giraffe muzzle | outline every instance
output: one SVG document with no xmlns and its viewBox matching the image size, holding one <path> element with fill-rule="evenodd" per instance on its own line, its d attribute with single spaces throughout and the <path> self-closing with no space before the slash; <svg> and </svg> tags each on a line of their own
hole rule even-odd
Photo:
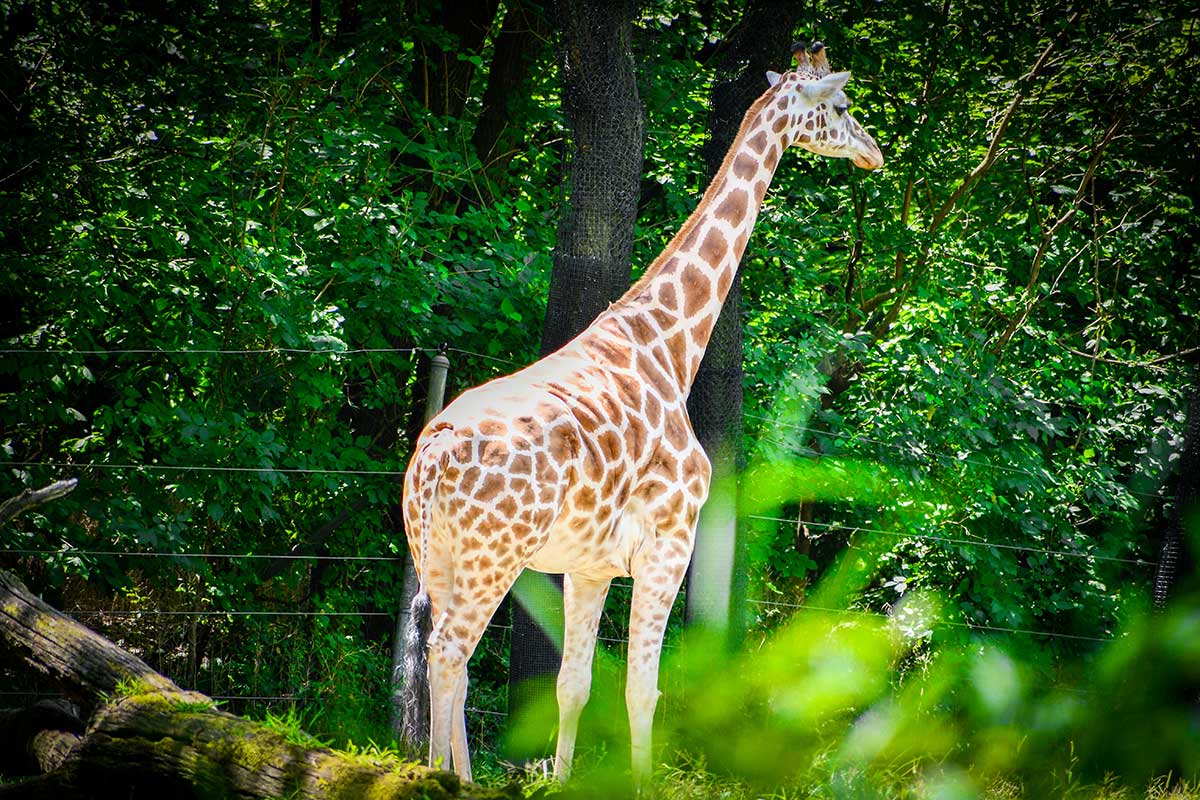
<svg viewBox="0 0 1200 800">
<path fill-rule="evenodd" d="M 860 140 L 861 150 L 851 157 L 852 162 L 858 167 L 869 170 L 873 170 L 881 168 L 885 162 L 882 154 L 875 142 L 872 139 L 868 138 L 864 140 Z"/>
</svg>

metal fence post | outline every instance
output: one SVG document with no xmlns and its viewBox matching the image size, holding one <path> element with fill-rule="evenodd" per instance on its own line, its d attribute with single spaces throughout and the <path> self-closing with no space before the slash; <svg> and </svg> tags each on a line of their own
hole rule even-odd
<svg viewBox="0 0 1200 800">
<path fill-rule="evenodd" d="M 391 680 L 392 688 L 392 735 L 398 740 L 402 722 L 403 711 L 400 701 L 402 682 L 403 644 L 406 639 L 407 627 L 413 623 L 408 614 L 410 605 L 419 588 L 419 582 L 411 557 L 405 559 L 404 575 L 401 599 L 397 615 L 393 644 Z M 438 414 L 444 406 L 447 375 L 450 363 L 444 345 L 431 360 L 428 390 L 426 398 L 424 420 L 426 424 Z M 428 697 L 422 705 L 428 710 Z"/>
</svg>

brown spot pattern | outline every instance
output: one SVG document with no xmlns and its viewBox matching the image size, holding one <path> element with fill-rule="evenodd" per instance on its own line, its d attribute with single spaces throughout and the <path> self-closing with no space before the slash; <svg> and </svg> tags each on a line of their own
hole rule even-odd
<svg viewBox="0 0 1200 800">
<path fill-rule="evenodd" d="M 629 445 L 630 452 L 635 458 L 643 452 L 647 442 L 647 436 L 648 432 L 646 427 L 640 419 L 636 417 L 631 417 L 628 422 L 626 429 L 626 439 Z"/>
<path fill-rule="evenodd" d="M 493 437 L 497 437 L 504 436 L 508 431 L 508 426 L 504 422 L 493 419 L 488 419 L 481 422 L 478 427 L 479 433 L 484 436 Z"/>
<path fill-rule="evenodd" d="M 689 317 L 693 315 L 708 302 L 710 290 L 709 279 L 701 270 L 693 265 L 689 265 L 683 272 L 682 277 L 685 304 L 684 314 Z"/>
<path fill-rule="evenodd" d="M 610 364 L 617 368 L 628 368 L 632 361 L 632 355 L 627 345 L 623 342 L 597 336 L 591 336 L 584 343 L 585 348 L 590 354 L 594 355 L 599 362 Z"/>
<path fill-rule="evenodd" d="M 743 153 L 735 157 L 732 166 L 732 174 L 742 180 L 748 180 L 754 176 L 758 170 L 758 161 Z"/>
<path fill-rule="evenodd" d="M 644 345 L 655 340 L 658 335 L 658 330 L 650 324 L 644 315 L 639 314 L 633 316 L 628 319 L 628 323 L 631 329 L 636 342 Z"/>
<path fill-rule="evenodd" d="M 688 375 L 686 374 L 688 339 L 682 331 L 673 335 L 667 342 L 667 349 L 674 372 L 678 380 L 682 380 Z"/>
<path fill-rule="evenodd" d="M 621 440 L 617 433 L 611 430 L 606 430 L 599 436 L 598 441 L 601 452 L 608 463 L 612 463 L 621 455 L 623 450 Z"/>
<path fill-rule="evenodd" d="M 516 499 L 510 495 L 506 495 L 496 504 L 496 508 L 502 517 L 510 520 L 516 517 L 518 510 Z"/>
<path fill-rule="evenodd" d="M 660 418 L 662 411 L 662 407 L 658 398 L 655 395 L 651 394 L 646 396 L 645 405 L 645 416 L 649 424 L 656 427 L 659 423 Z"/>
<path fill-rule="evenodd" d="M 728 194 L 717 207 L 714 213 L 715 217 L 736 226 L 741 223 L 746 214 L 749 200 L 749 193 L 743 189 L 735 189 Z"/>
<path fill-rule="evenodd" d="M 659 302 L 668 310 L 676 310 L 678 306 L 678 301 L 674 284 L 670 283 L 666 283 L 659 288 L 658 295 Z"/>
<path fill-rule="evenodd" d="M 694 246 L 698 233 L 698 226 L 694 225 L 689 228 L 681 241 L 681 247 L 685 250 L 689 250 Z"/>
<path fill-rule="evenodd" d="M 595 509 L 598 501 L 595 490 L 589 486 L 585 485 L 580 489 L 575 498 L 577 508 L 584 511 L 591 511 Z"/>
<path fill-rule="evenodd" d="M 508 463 L 509 457 L 509 452 L 507 444 L 502 441 L 488 441 L 482 443 L 480 450 L 479 461 L 484 465 L 490 467 L 503 467 Z"/>
<path fill-rule="evenodd" d="M 722 271 L 718 277 L 717 290 L 720 297 L 722 298 L 726 297 L 731 285 L 734 273 L 733 270 L 726 269 Z"/>
<path fill-rule="evenodd" d="M 665 438 L 672 448 L 678 451 L 683 449 L 687 443 L 687 437 L 686 430 L 678 414 L 670 414 L 666 419 L 664 432 Z"/>
<path fill-rule="evenodd" d="M 642 403 L 642 388 L 639 382 L 633 375 L 624 373 L 615 373 L 612 379 L 617 386 L 621 401 L 625 408 L 635 413 L 640 412 Z"/>
<path fill-rule="evenodd" d="M 777 166 L 780 153 L 779 149 L 774 145 L 772 145 L 764 157 L 764 164 L 766 165 L 767 169 L 773 172 Z"/>
<path fill-rule="evenodd" d="M 649 357 L 644 357 L 638 359 L 638 370 L 650 384 L 652 388 L 663 396 L 671 396 L 676 390 L 675 385 L 662 371 L 653 358 Z"/>
<path fill-rule="evenodd" d="M 700 256 L 708 263 L 714 265 L 720 262 L 728 252 L 728 243 L 723 234 L 718 230 L 714 228 L 709 230 L 700 249 Z"/>
</svg>

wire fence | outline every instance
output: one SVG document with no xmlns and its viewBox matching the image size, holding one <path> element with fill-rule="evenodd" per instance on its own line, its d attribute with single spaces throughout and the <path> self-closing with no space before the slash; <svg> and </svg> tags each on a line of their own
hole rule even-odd
<svg viewBox="0 0 1200 800">
<path fill-rule="evenodd" d="M 395 619 L 408 613 L 406 609 L 393 612 L 356 610 L 352 611 L 275 609 L 246 609 L 237 607 L 225 609 L 100 608 L 92 609 L 70 609 L 64 612 L 75 618 L 100 617 L 206 617 L 381 618 Z M 404 559 L 355 556 L 327 555 L 322 556 L 264 555 L 237 556 L 232 554 L 170 553 L 125 553 L 107 550 L 71 549 L 69 554 L 79 556 L 126 556 L 177 558 L 185 555 L 194 557 L 311 560 L 358 562 L 366 560 L 400 562 Z M 982 623 L 946 620 L 935 623 L 940 626 L 1060 639 L 1102 642 L 1111 641 L 1113 637 L 1095 637 L 1044 630 L 1000 626 Z M 883 617 L 887 615 L 863 609 L 839 609 L 804 603 L 793 603 L 763 598 L 749 598 L 746 602 L 757 607 L 795 612 L 814 611 Z M 1048 551 L 1036 548 L 1020 548 L 965 540 L 959 543 L 1094 559 L 1100 558 L 1083 554 Z M 25 549 L 3 551 L 15 555 L 61 555 L 62 551 Z M 598 640 L 609 644 L 628 645 L 628 637 L 599 636 Z M 511 625 L 493 621 L 487 626 L 489 630 L 511 631 Z M 630 583 L 612 582 L 611 589 L 628 592 L 633 588 Z M 793 522 L 797 520 L 754 515 L 752 519 Z M 1109 559 L 1122 562 L 1150 565 L 1154 562 L 1125 559 Z M 677 602 L 681 603 L 686 598 L 686 590 L 681 592 Z"/>
<path fill-rule="evenodd" d="M 296 624 L 315 619 L 380 620 L 391 630 L 407 610 L 386 611 L 314 609 L 212 608 L 163 608 L 153 606 L 133 608 L 71 608 L 65 614 L 98 629 L 111 636 L 145 620 L 177 620 L 181 626 L 193 621 L 243 620 L 247 621 L 292 620 Z M 211 553 L 123 553 L 117 550 L 70 550 L 71 555 L 148 558 L 202 557 L 223 560 L 247 558 L 259 563 L 266 560 L 357 563 L 387 561 L 397 562 L 402 559 L 351 555 L 283 555 Z M 255 707 L 271 709 L 276 706 L 321 709 L 320 698 L 304 692 L 251 692 L 208 691 L 209 696 L 241 714 Z M 959 629 L 973 632 L 1102 645 L 1113 638 L 954 620 L 941 620 L 931 623 L 931 628 Z M 746 602 L 759 613 L 816 614 L 856 618 L 887 619 L 886 615 L 864 609 L 826 607 L 812 602 L 796 603 L 767 598 L 751 598 Z M 495 738 L 508 713 L 504 710 L 473 705 L 467 708 L 472 740 L 479 743 Z M 603 627 L 610 631 L 622 631 L 615 635 L 600 634 L 596 639 L 622 657 L 629 644 L 622 620 L 613 616 L 612 602 L 605 609 Z M 229 685 L 229 676 L 211 674 L 198 680 L 193 665 L 191 682 L 197 691 Z M 508 637 L 512 627 L 498 617 L 487 625 L 488 635 Z M 32 548 L 8 552 L 14 555 L 43 557 L 60 551 Z M 177 682 L 188 684 L 187 670 L 162 670 Z M 182 645 L 167 631 L 168 645 L 156 648 L 162 655 Z M 611 587 L 619 594 L 627 594 L 634 588 L 628 582 L 614 582 Z M 30 692 L 0 692 L 1 696 L 37 699 Z M 219 658 L 208 658 L 207 671 L 219 670 Z M 670 640 L 664 643 L 664 652 L 676 651 L 680 645 Z M 673 613 L 680 617 L 685 595 L 681 594 Z M 295 630 L 289 628 L 280 635 L 284 638 L 295 637 Z M 671 675 L 663 675 L 664 688 L 671 686 Z M 245 629 L 240 635 L 231 633 L 230 639 L 245 639 Z M 145 638 L 151 635 L 139 626 L 139 634 Z M 53 693 L 40 692 L 37 697 L 50 697 Z M 971 542 L 985 547 L 989 543 Z"/>
<path fill-rule="evenodd" d="M 820 522 L 784 516 L 750 515 L 755 522 L 823 528 L 831 532 L 843 532 L 849 537 L 865 535 L 931 542 L 952 547 L 990 548 L 997 552 L 1034 554 L 1050 558 L 1077 559 L 1141 567 L 1156 567 L 1155 561 L 968 538 Z M 0 466 L 24 469 L 118 470 L 167 473 L 236 473 L 400 478 L 404 471 L 383 469 L 349 469 L 273 466 L 150 464 L 9 459 L 0 461 Z M 362 618 L 395 620 L 407 611 L 261 609 L 243 608 L 79 608 L 68 613 L 82 620 L 101 618 L 264 619 Z M 402 563 L 403 557 L 366 555 L 132 551 L 67 547 L 63 548 L 19 548 L 5 550 L 8 555 L 43 558 L 64 557 L 127 559 L 194 559 L 240 561 Z M 439 353 L 435 348 L 278 348 L 250 349 L 75 349 L 71 348 L 23 349 L 0 349 L 3 355 L 78 357 L 159 356 L 338 356 L 382 354 L 403 355 Z M 822 430 L 747 412 L 744 418 L 762 429 L 760 437 L 781 447 L 790 447 L 809 457 L 822 457 L 816 449 L 774 437 L 784 429 L 816 438 L 836 439 L 894 450 L 908 457 L 917 455 L 945 463 L 963 464 L 1007 474 L 1018 474 L 1042 480 L 1047 477 L 1037 472 L 960 455 L 935 452 L 914 453 L 913 448 L 857 433 Z M 999 634 L 1091 643 L 1105 643 L 1113 638 L 998 625 L 983 622 L 942 620 L 936 626 Z M 755 597 L 746 602 L 766 612 L 881 616 L 863 609 L 841 609 Z M 233 702 L 298 702 L 302 695 L 282 693 L 217 694 L 212 699 Z M 507 366 L 522 366 L 507 358 L 448 346 L 442 350 Z M 620 648 L 629 645 L 625 636 L 599 636 L 603 643 Z M 495 709 L 469 708 L 469 713 L 502 719 L 506 714 Z M 487 629 L 503 633 L 511 631 L 511 626 L 493 621 Z M 1162 495 L 1129 490 L 1130 495 L 1164 501 Z M 629 584 L 613 583 L 613 589 L 629 590 Z M 0 692 L 0 696 L 29 693 Z M 610 620 L 610 630 L 619 624 Z"/>
<path fill-rule="evenodd" d="M 383 619 L 393 628 L 397 618 L 407 615 L 407 610 L 392 612 L 359 610 L 355 611 L 233 608 L 213 609 L 140 607 L 131 609 L 97 608 L 74 608 L 64 612 L 69 616 L 99 629 L 103 633 L 130 629 L 126 626 L 146 619 L 205 620 L 238 618 L 249 621 L 279 619 L 300 621 L 306 619 Z M 319 709 L 322 705 L 321 697 L 310 692 L 208 691 L 208 695 L 217 702 L 232 705 L 231 710 L 243 713 L 255 707 L 270 709 L 281 706 L 302 709 Z M 1027 636 L 1045 639 L 1101 644 L 1110 641 L 1112 637 L 1090 636 L 951 620 L 933 622 L 931 628 L 950 628 L 982 633 Z M 831 615 L 853 619 L 889 619 L 887 615 L 863 609 L 829 607 L 809 602 L 796 603 L 754 597 L 746 602 L 761 612 Z M 501 708 L 470 705 L 466 708 L 473 742 L 482 742 L 495 736 L 509 713 Z M 25 702 L 42 698 L 57 697 L 57 693 L 38 690 L 24 691 L 0 690 L 0 698 L 9 697 Z M 622 657 L 629 643 L 627 636 L 601 634 L 596 639 Z M 218 687 L 228 684 L 228 676 L 210 675 L 197 681 L 193 675 L 192 688 L 202 692 L 206 686 Z M 505 636 L 511 633 L 512 626 L 498 619 L 488 623 L 487 633 Z M 165 675 L 187 686 L 187 675 L 175 670 L 163 669 Z M 322 556 L 323 560 L 358 562 L 363 558 L 355 556 Z M 614 582 L 611 587 L 619 593 L 629 593 L 633 587 L 629 582 Z M 622 624 L 611 617 L 609 607 L 605 613 L 605 624 L 611 630 Z M 682 645 L 669 640 L 664 643 L 664 652 L 676 652 Z M 665 690 L 674 682 L 669 673 L 661 676 Z M 145 629 L 139 628 L 143 636 L 149 636 Z M 218 669 L 209 663 L 207 670 Z M 224 558 L 227 554 L 209 554 Z M 664 705 L 664 714 L 671 710 Z"/>
<path fill-rule="evenodd" d="M 761 515 L 748 515 L 748 519 L 763 521 L 785 523 L 846 531 L 849 536 L 860 532 L 910 540 L 932 541 L 941 543 L 973 547 L 985 547 L 997 550 L 1031 553 L 1057 557 L 1083 559 L 1089 561 L 1110 562 L 1152 567 L 1157 566 L 1157 562 L 1136 558 L 1127 558 L 1092 554 L 1063 550 L 1057 550 L 995 542 L 979 539 L 969 539 L 922 534 L 857 526 L 845 526 L 837 524 L 792 518 Z"/>
</svg>

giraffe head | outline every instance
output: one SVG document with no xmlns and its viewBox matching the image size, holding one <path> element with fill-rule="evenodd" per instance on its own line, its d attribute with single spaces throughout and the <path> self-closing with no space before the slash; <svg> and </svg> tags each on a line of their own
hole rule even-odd
<svg viewBox="0 0 1200 800">
<path fill-rule="evenodd" d="M 771 100 L 782 114 L 776 120 L 777 130 L 781 131 L 787 144 L 794 144 L 821 155 L 851 159 L 855 165 L 865 169 L 877 169 L 883 165 L 883 156 L 874 140 L 849 113 L 850 102 L 843 89 L 851 76 L 849 72 L 832 72 L 822 43 L 814 42 L 810 47 L 801 42 L 792 46 L 796 69 L 782 75 L 774 72 L 767 72 Z"/>
</svg>

